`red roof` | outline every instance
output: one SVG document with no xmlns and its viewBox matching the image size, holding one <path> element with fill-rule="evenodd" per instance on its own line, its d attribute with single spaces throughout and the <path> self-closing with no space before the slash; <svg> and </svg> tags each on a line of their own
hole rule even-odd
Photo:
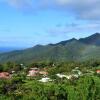
<svg viewBox="0 0 100 100">
<path fill-rule="evenodd" d="M 28 76 L 35 76 L 40 72 L 35 70 L 30 70 Z"/>
<path fill-rule="evenodd" d="M 10 78 L 10 74 L 7 72 L 1 72 L 0 74 L 0 78 L 6 78 L 4 79 Z"/>
<path fill-rule="evenodd" d="M 100 73 L 100 70 L 96 70 L 97 73 Z"/>
</svg>

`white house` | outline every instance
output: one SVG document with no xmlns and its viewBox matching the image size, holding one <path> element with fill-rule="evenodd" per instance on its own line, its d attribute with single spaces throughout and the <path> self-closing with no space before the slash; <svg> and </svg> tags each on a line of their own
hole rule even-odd
<svg viewBox="0 0 100 100">
<path fill-rule="evenodd" d="M 58 76 L 60 78 L 64 78 L 71 79 L 72 77 L 72 75 L 66 75 L 60 74 L 56 74 L 56 76 Z"/>
<path fill-rule="evenodd" d="M 46 77 L 44 78 L 43 78 L 40 80 L 39 81 L 44 83 L 52 81 L 50 78 Z"/>
<path fill-rule="evenodd" d="M 72 72 L 77 73 L 80 77 L 82 74 L 83 73 L 79 70 L 73 69 Z"/>
</svg>

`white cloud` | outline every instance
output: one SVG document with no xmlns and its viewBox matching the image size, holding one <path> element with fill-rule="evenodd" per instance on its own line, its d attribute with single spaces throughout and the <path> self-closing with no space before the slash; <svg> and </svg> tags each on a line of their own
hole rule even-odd
<svg viewBox="0 0 100 100">
<path fill-rule="evenodd" d="M 32 9 L 32 11 L 36 10 L 45 9 L 43 8 L 48 9 L 48 8 L 55 9 L 56 7 L 56 10 L 59 9 L 57 10 L 61 9 L 65 11 L 66 12 L 73 13 L 76 18 L 92 20 L 96 20 L 100 19 L 100 0 L 0 0 L 3 1 L 10 5 L 11 6 L 16 7 L 14 8 L 27 9 L 27 8 L 30 9 L 28 8 Z"/>
<path fill-rule="evenodd" d="M 27 8 L 32 6 L 31 3 L 32 5 L 31 0 L 6 0 L 7 3 L 11 6 L 17 8 Z"/>
<path fill-rule="evenodd" d="M 64 26 L 57 27 L 50 29 L 47 30 L 48 33 L 52 35 L 50 36 L 59 36 L 60 34 L 60 36 L 65 34 L 65 35 L 69 33 L 75 33 L 73 34 L 78 33 L 87 33 L 85 32 L 89 33 L 87 32 L 92 33 L 90 32 L 94 33 L 93 32 L 95 33 L 95 29 L 97 32 L 100 32 L 100 24 L 98 23 L 88 23 L 84 24 L 70 23 L 72 24 L 68 24 Z"/>
</svg>

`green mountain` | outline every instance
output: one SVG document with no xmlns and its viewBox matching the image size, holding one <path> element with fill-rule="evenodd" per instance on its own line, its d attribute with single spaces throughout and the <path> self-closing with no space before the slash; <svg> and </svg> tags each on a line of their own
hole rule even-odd
<svg viewBox="0 0 100 100">
<path fill-rule="evenodd" d="M 85 38 L 78 40 L 80 41 L 87 44 L 100 46 L 100 33 L 96 33 L 86 38 Z"/>
<path fill-rule="evenodd" d="M 21 63 L 29 63 L 41 61 L 56 61 L 60 62 L 67 61 L 83 61 L 91 59 L 100 60 L 100 34 L 98 33 L 96 33 L 91 36 L 81 39 L 78 40 L 74 38 L 70 40 L 64 41 L 62 41 L 56 44 L 49 44 L 44 46 L 42 45 L 37 45 L 31 48 L 30 48 L 23 50 L 16 51 L 5 53 L 0 54 L 0 63 L 4 63 L 9 61 Z"/>
</svg>

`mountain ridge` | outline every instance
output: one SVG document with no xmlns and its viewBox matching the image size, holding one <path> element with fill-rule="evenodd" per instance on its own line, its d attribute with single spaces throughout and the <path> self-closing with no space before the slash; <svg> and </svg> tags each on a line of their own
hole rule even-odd
<svg viewBox="0 0 100 100">
<path fill-rule="evenodd" d="M 88 37 L 81 39 L 79 39 L 79 41 L 87 44 L 95 45 L 100 46 L 100 33 L 96 33 Z"/>
<path fill-rule="evenodd" d="M 0 54 L 0 63 L 4 63 L 9 61 L 13 62 L 22 63 L 29 63 L 41 61 L 55 61 L 59 62 L 68 61 L 83 61 L 91 59 L 95 59 L 96 60 L 100 59 L 100 52 L 99 54 L 100 48 L 100 43 L 99 45 L 100 39 L 100 34 L 98 33 L 96 33 L 88 37 L 77 40 L 78 39 L 73 38 L 69 40 L 63 41 L 60 42 L 55 44 L 41 45 L 37 45 L 31 48 L 26 48 L 28 49 L 21 50 L 5 53 Z"/>
</svg>

